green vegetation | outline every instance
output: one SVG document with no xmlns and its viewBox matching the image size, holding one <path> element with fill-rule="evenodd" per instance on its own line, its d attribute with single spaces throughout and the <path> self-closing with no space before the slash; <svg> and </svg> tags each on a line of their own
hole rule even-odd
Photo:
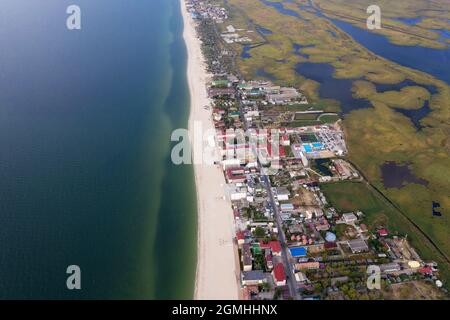
<svg viewBox="0 0 450 320">
<path fill-rule="evenodd" d="M 255 228 L 254 234 L 256 238 L 264 238 L 266 234 L 265 230 L 264 229 L 264 228 L 258 226 L 258 227 Z"/>
<path fill-rule="evenodd" d="M 256 222 L 262 222 L 267 221 L 267 217 L 265 217 L 263 213 L 255 208 L 254 206 L 250 206 L 250 207 L 243 208 L 242 211 L 243 216 L 247 219 L 252 219 Z"/>
<path fill-rule="evenodd" d="M 294 121 L 288 123 L 287 125 L 294 127 L 306 126 L 311 125 L 317 125 L 329 123 L 334 123 L 340 119 L 339 115 L 337 114 L 326 113 L 322 114 L 314 113 L 297 113 L 296 115 L 295 113 Z"/>
<path fill-rule="evenodd" d="M 256 270 L 261 270 L 265 271 L 266 270 L 265 265 L 265 259 L 263 255 L 261 254 L 258 254 L 254 255 L 253 265 L 253 269 Z"/>
<path fill-rule="evenodd" d="M 354 81 L 353 92 L 355 97 L 368 99 L 374 103 L 377 102 L 388 104 L 393 107 L 408 109 L 419 109 L 423 106 L 425 101 L 431 99 L 431 94 L 425 88 L 418 86 L 408 86 L 399 91 L 389 91 L 382 93 L 377 93 L 374 85 L 369 81 Z"/>
<path fill-rule="evenodd" d="M 338 183 L 322 184 L 321 188 L 331 205 L 341 212 L 346 212 L 360 210 L 365 214 L 364 221 L 370 230 L 374 231 L 380 226 L 386 227 L 400 235 L 408 235 L 408 238 L 413 246 L 425 260 L 436 260 L 439 264 L 441 268 L 441 273 L 444 279 L 450 281 L 450 269 L 448 263 L 423 234 L 406 218 L 383 198 L 368 186 L 367 184 L 358 182 L 342 182 Z"/>
</svg>

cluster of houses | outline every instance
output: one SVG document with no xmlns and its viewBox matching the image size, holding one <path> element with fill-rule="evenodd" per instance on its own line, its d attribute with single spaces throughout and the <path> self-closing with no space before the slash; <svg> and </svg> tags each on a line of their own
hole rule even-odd
<svg viewBox="0 0 450 320">
<path fill-rule="evenodd" d="M 223 22 L 228 19 L 228 13 L 226 9 L 210 1 L 196 0 L 188 0 L 186 4 L 188 10 L 191 14 L 194 19 L 210 19 L 219 24 Z"/>
<path fill-rule="evenodd" d="M 215 74 L 207 90 L 211 101 L 211 113 L 216 133 L 216 141 L 221 159 L 216 163 L 221 166 L 227 186 L 227 191 L 233 210 L 235 225 L 235 241 L 240 263 L 240 279 L 243 299 L 292 299 L 292 284 L 303 299 L 344 299 L 350 297 L 380 298 L 377 293 L 369 292 L 366 283 L 368 265 L 376 265 L 380 267 L 384 280 L 388 283 L 427 278 L 436 280 L 437 267 L 435 263 L 425 263 L 409 245 L 406 238 L 392 234 L 384 227 L 369 228 L 364 224 L 365 216 L 363 212 L 339 212 L 329 203 L 321 189 L 321 184 L 346 180 L 362 180 L 361 174 L 344 157 L 347 153 L 344 134 L 339 121 L 307 126 L 289 126 L 289 121 L 283 122 L 283 113 L 278 110 L 289 110 L 295 106 L 308 106 L 308 99 L 295 88 L 278 86 L 269 81 L 245 81 L 232 74 Z M 196 3 L 192 12 L 204 17 L 214 14 L 216 20 L 225 15 L 220 8 L 207 1 L 192 1 Z M 276 109 L 277 116 L 270 120 L 267 115 Z M 234 27 L 227 30 L 231 35 L 236 31 Z"/>
<path fill-rule="evenodd" d="M 404 238 L 391 237 L 384 227 L 376 233 L 370 232 L 364 223 L 364 212 L 338 213 L 328 202 L 320 188 L 320 183 L 353 179 L 361 180 L 359 173 L 350 163 L 341 158 L 347 152 L 343 134 L 338 124 L 304 127 L 284 127 L 274 128 L 254 127 L 252 120 L 258 116 L 259 107 L 250 110 L 244 102 L 250 100 L 249 96 L 268 106 L 275 104 L 268 100 L 273 95 L 282 93 L 283 89 L 268 82 L 242 82 L 232 75 L 216 75 L 210 85 L 209 92 L 212 103 L 212 117 L 216 130 L 216 141 L 221 157 L 220 162 L 228 188 L 228 194 L 233 207 L 236 231 L 236 242 L 240 260 L 242 295 L 248 299 L 291 299 L 287 280 L 288 274 L 285 270 L 292 270 L 297 289 L 304 297 L 317 298 L 339 297 L 339 287 L 346 283 L 357 284 L 355 290 L 361 295 L 368 295 L 368 290 L 365 285 L 366 271 L 369 264 L 379 265 L 386 280 L 396 282 L 403 277 L 431 277 L 436 270 L 421 260 L 417 253 L 401 257 L 395 252 L 406 252 L 406 248 L 398 249 L 399 243 L 408 244 Z M 264 183 L 264 177 L 267 173 L 261 165 L 265 160 L 275 171 L 270 176 L 270 191 Z M 292 95 L 283 97 L 285 107 L 302 95 L 291 91 Z M 290 266 L 285 267 L 282 257 L 283 246 L 287 250 Z M 281 222 L 281 227 L 277 227 L 277 215 Z M 332 278 L 326 270 L 331 268 Z M 275 197 L 272 203 L 270 193 Z M 350 269 L 352 277 L 347 276 Z"/>
</svg>

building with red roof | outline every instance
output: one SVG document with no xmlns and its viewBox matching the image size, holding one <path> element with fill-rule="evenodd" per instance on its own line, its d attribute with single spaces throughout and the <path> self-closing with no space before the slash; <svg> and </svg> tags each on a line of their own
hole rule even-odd
<svg viewBox="0 0 450 320">
<path fill-rule="evenodd" d="M 331 250 L 337 248 L 337 244 L 334 242 L 325 242 L 324 244 L 324 248 L 328 250 Z"/>
<path fill-rule="evenodd" d="M 270 249 L 273 255 L 281 256 L 281 243 L 277 240 L 274 241 L 270 241 L 267 243 L 262 242 L 264 241 L 260 241 L 260 248 L 264 250 L 265 249 Z"/>
<path fill-rule="evenodd" d="M 283 135 L 281 139 L 281 142 L 283 146 L 289 146 L 290 144 L 290 140 L 289 135 Z"/>
<path fill-rule="evenodd" d="M 225 172 L 226 178 L 228 183 L 242 183 L 246 181 L 245 170 L 242 168 L 227 168 Z"/>
<path fill-rule="evenodd" d="M 267 153 L 271 159 L 279 160 L 280 158 L 284 158 L 286 157 L 286 153 L 284 147 L 281 145 L 280 144 L 278 148 L 273 148 L 276 150 L 273 150 L 272 145 L 273 144 L 269 143 L 267 145 L 266 151 L 267 149 Z"/>
<path fill-rule="evenodd" d="M 286 284 L 286 275 L 284 269 L 284 265 L 281 263 L 277 263 L 279 264 L 276 264 L 272 272 L 272 275 L 274 279 L 275 284 L 278 286 L 285 286 Z"/>
<path fill-rule="evenodd" d="M 243 232 L 242 231 L 238 231 L 236 235 L 237 242 L 239 246 L 242 246 L 245 242 L 245 236 Z"/>
<path fill-rule="evenodd" d="M 420 269 L 419 270 L 420 273 L 428 275 L 432 275 L 432 273 L 433 271 L 431 266 L 428 266 L 424 267 Z"/>
<path fill-rule="evenodd" d="M 387 229 L 384 228 L 379 230 L 378 231 L 379 236 L 384 237 L 388 236 L 388 234 L 389 234 Z"/>
</svg>

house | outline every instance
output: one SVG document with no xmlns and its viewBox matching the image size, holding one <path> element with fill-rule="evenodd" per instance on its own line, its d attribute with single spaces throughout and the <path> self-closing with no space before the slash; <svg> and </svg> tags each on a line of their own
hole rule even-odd
<svg viewBox="0 0 450 320">
<path fill-rule="evenodd" d="M 324 247 L 327 250 L 331 250 L 337 248 L 337 244 L 334 242 L 325 242 Z"/>
<path fill-rule="evenodd" d="M 431 266 L 427 266 L 425 267 L 424 267 L 420 269 L 419 270 L 420 273 L 426 275 L 432 275 L 433 271 Z"/>
<path fill-rule="evenodd" d="M 255 270 L 251 271 L 246 271 L 242 272 L 242 284 L 245 285 L 257 285 L 262 284 L 267 281 L 265 276 L 262 270 Z"/>
<path fill-rule="evenodd" d="M 235 184 L 231 184 L 229 185 L 229 189 L 230 199 L 233 201 L 238 201 L 244 199 L 246 199 L 247 195 L 247 188 L 244 186 L 239 186 Z"/>
<path fill-rule="evenodd" d="M 230 97 L 234 95 L 235 93 L 235 92 L 234 88 L 210 88 L 208 92 L 210 98 L 214 98 L 227 96 Z"/>
<path fill-rule="evenodd" d="M 301 272 L 297 272 L 296 274 L 295 272 L 295 277 L 297 282 L 303 283 L 308 282 L 308 279 L 305 274 Z"/>
<path fill-rule="evenodd" d="M 367 232 L 368 230 L 366 225 L 364 224 L 360 224 L 359 228 L 360 226 L 360 231 L 363 232 Z"/>
<path fill-rule="evenodd" d="M 389 235 L 387 234 L 389 234 L 387 229 L 383 228 L 383 229 L 378 230 L 378 235 L 381 237 L 385 237 Z"/>
<path fill-rule="evenodd" d="M 284 146 L 290 146 L 290 142 L 289 135 L 283 135 L 281 138 L 281 144 Z"/>
<path fill-rule="evenodd" d="M 320 263 L 318 262 L 305 262 L 303 263 L 299 263 L 295 264 L 296 271 L 297 270 L 316 270 L 320 268 Z"/>
<path fill-rule="evenodd" d="M 251 246 L 248 244 L 244 244 L 242 250 L 242 255 L 243 271 L 251 271 L 252 269 L 252 259 Z"/>
<path fill-rule="evenodd" d="M 277 200 L 280 201 L 285 201 L 289 200 L 290 192 L 286 187 L 278 187 L 276 188 L 276 192 Z"/>
<path fill-rule="evenodd" d="M 284 270 L 284 266 L 282 263 L 278 263 L 274 268 L 272 272 L 272 276 L 273 276 L 276 286 L 285 286 L 286 284 L 286 275 Z"/>
<path fill-rule="evenodd" d="M 269 241 L 268 243 L 260 242 L 260 248 L 264 250 L 265 249 L 270 249 L 273 255 L 280 256 L 281 256 L 281 243 L 277 240 L 275 241 Z"/>
<path fill-rule="evenodd" d="M 287 212 L 294 211 L 294 205 L 291 203 L 284 203 L 286 204 L 281 204 L 280 207 L 281 211 Z"/>
<path fill-rule="evenodd" d="M 273 268 L 273 257 L 271 252 L 269 251 L 271 250 L 266 250 L 265 255 L 266 266 L 268 270 L 272 270 Z"/>
<path fill-rule="evenodd" d="M 245 236 L 243 232 L 242 231 L 238 231 L 236 235 L 237 242 L 239 247 L 241 247 L 245 242 Z"/>
<path fill-rule="evenodd" d="M 353 253 L 358 253 L 365 252 L 369 250 L 369 248 L 367 244 L 364 240 L 360 239 L 355 239 L 353 240 L 349 240 L 347 243 Z"/>
<path fill-rule="evenodd" d="M 218 130 L 216 133 L 216 138 L 218 142 L 223 142 L 232 141 L 236 138 L 236 134 L 235 130 L 231 129 L 229 129 L 225 131 L 223 130 Z"/>
<path fill-rule="evenodd" d="M 243 288 L 242 289 L 242 299 L 245 300 L 251 300 L 251 296 L 250 291 L 247 286 Z"/>
<path fill-rule="evenodd" d="M 356 222 L 358 220 L 356 216 L 352 213 L 344 213 L 342 217 L 344 222 L 347 224 L 350 224 Z"/>
<path fill-rule="evenodd" d="M 228 168 L 225 172 L 228 184 L 229 183 L 243 183 L 246 181 L 245 170 L 242 168 L 238 168 Z"/>
<path fill-rule="evenodd" d="M 321 218 L 323 219 L 318 219 L 315 223 L 315 227 L 317 231 L 325 231 L 329 230 L 330 226 L 328 222 L 325 218 Z"/>
<path fill-rule="evenodd" d="M 278 145 L 272 146 L 272 143 L 268 143 L 267 146 L 266 150 L 269 157 L 273 160 L 279 160 L 286 157 L 286 152 L 283 146 L 282 145 Z"/>
<path fill-rule="evenodd" d="M 240 166 L 240 159 L 227 159 L 222 161 L 222 166 L 224 171 L 230 168 L 235 168 Z M 226 155 L 226 153 L 222 154 L 225 155 Z"/>
<path fill-rule="evenodd" d="M 380 270 L 383 272 L 387 273 L 400 271 L 401 269 L 400 265 L 397 263 L 388 263 L 380 265 Z"/>
</svg>

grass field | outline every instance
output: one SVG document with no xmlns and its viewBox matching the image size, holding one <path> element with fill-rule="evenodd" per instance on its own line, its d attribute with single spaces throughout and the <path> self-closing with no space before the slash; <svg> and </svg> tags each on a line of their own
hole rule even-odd
<svg viewBox="0 0 450 320">
<path fill-rule="evenodd" d="M 398 284 L 394 284 L 389 287 L 383 293 L 384 298 L 388 300 L 443 300 L 447 298 L 440 292 L 442 291 L 437 290 L 433 283 L 420 281 L 413 281 L 413 282 Z"/>
<path fill-rule="evenodd" d="M 448 264 L 435 249 L 431 243 L 416 229 L 414 225 L 410 222 L 390 204 L 365 183 L 357 182 L 342 182 L 340 183 L 321 184 L 321 188 L 327 198 L 332 206 L 342 213 L 360 210 L 365 214 L 364 221 L 370 230 L 374 231 L 378 227 L 386 227 L 392 232 L 401 235 L 408 235 L 408 239 L 424 260 L 434 260 L 439 263 L 441 268 L 442 278 L 449 282 L 450 278 L 450 269 Z"/>
</svg>

